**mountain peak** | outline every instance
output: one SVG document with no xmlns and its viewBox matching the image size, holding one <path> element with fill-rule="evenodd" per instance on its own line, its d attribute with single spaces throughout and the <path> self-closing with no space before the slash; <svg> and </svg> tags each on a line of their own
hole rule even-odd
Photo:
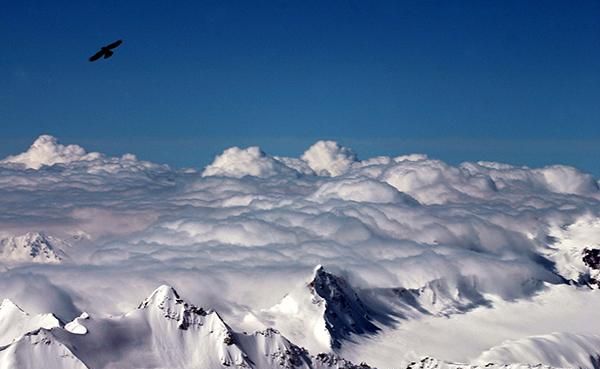
<svg viewBox="0 0 600 369">
<path fill-rule="evenodd" d="M 352 335 L 371 334 L 380 329 L 372 323 L 370 311 L 365 305 L 349 283 L 343 278 L 328 272 L 323 265 L 317 265 L 313 270 L 312 277 L 308 282 L 299 286 L 283 297 L 279 303 L 262 312 L 262 317 L 269 322 L 275 321 L 275 327 L 283 333 L 311 351 L 327 351 L 340 348 L 343 342 Z"/>
<path fill-rule="evenodd" d="M 327 301 L 335 300 L 346 295 L 354 296 L 358 297 L 346 281 L 346 280 L 340 277 L 326 271 L 322 265 L 317 265 L 314 269 L 312 279 L 307 285 L 313 295 L 317 296 Z"/>
<path fill-rule="evenodd" d="M 161 308 L 168 305 L 179 304 L 183 303 L 183 301 L 180 297 L 176 290 L 171 286 L 164 284 L 157 288 L 140 304 L 139 308 L 145 308 L 149 306 L 155 306 Z"/>
<path fill-rule="evenodd" d="M 0 350 L 0 362 L 4 367 L 33 368 L 89 369 L 79 358 L 78 359 L 68 346 L 59 341 L 50 330 L 39 328 L 34 330 L 27 332 L 13 342 Z"/>
<path fill-rule="evenodd" d="M 198 307 L 183 300 L 174 288 L 168 285 L 162 285 L 153 291 L 151 295 L 142 302 L 137 309 L 149 309 L 159 311 L 165 318 L 178 321 L 178 325 L 180 329 L 187 329 L 190 325 L 201 324 L 199 319 L 209 314 L 204 308 Z M 209 312 L 214 314 L 220 319 L 215 312 Z"/>
<path fill-rule="evenodd" d="M 61 326 L 61 322 L 57 317 L 50 313 L 34 315 L 29 314 L 9 299 L 4 299 L 0 305 L 0 347 L 7 345 L 16 340 L 24 334 L 28 332 L 42 328 L 46 329 L 50 329 Z"/>
<path fill-rule="evenodd" d="M 313 279 L 317 278 L 318 276 L 324 274 L 322 273 L 326 273 L 324 266 L 321 264 L 317 264 L 313 269 Z"/>
<path fill-rule="evenodd" d="M 327 271 L 323 265 L 319 264 L 313 268 L 313 272 L 311 280 L 308 284 L 308 287 L 312 290 L 318 289 L 317 293 L 320 294 L 319 292 L 325 292 L 321 290 L 327 286 L 335 288 L 341 288 L 342 286 L 347 284 L 344 279 L 333 274 Z"/>
<path fill-rule="evenodd" d="M 62 250 L 56 246 L 61 244 L 62 242 L 41 232 L 29 232 L 20 236 L 12 236 L 0 240 L 0 259 L 10 262 L 28 262 L 53 264 L 60 263 L 67 257 Z"/>
<path fill-rule="evenodd" d="M 357 334 L 372 333 L 379 330 L 371 321 L 367 308 L 363 303 L 358 295 L 344 278 L 335 275 L 326 271 L 322 265 L 317 265 L 314 269 L 313 278 L 307 285 L 313 297 L 313 303 L 318 304 L 323 304 L 325 308 L 324 316 L 326 329 L 331 333 L 331 346 L 338 349 L 341 345 L 340 340 L 346 338 L 352 334 Z"/>
<path fill-rule="evenodd" d="M 18 312 L 24 315 L 28 314 L 24 311 L 18 306 L 8 298 L 4 298 L 0 304 L 0 313 L 3 314 Z"/>
</svg>

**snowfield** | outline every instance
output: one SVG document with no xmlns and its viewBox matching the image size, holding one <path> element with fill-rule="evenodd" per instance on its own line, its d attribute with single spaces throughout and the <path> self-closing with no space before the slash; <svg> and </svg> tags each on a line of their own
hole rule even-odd
<svg viewBox="0 0 600 369">
<path fill-rule="evenodd" d="M 179 169 L 144 161 L 130 154 L 114 157 L 59 143 L 55 137 L 41 135 L 26 152 L 0 159 L 0 300 L 0 368 L 24 368 L 195 368 L 305 368 L 455 369 L 462 368 L 600 368 L 600 190 L 597 178 L 562 164 L 535 169 L 491 162 L 469 162 L 454 166 L 419 154 L 361 159 L 350 149 L 332 141 L 318 141 L 297 158 L 268 155 L 257 147 L 227 149 L 205 168 Z"/>
</svg>

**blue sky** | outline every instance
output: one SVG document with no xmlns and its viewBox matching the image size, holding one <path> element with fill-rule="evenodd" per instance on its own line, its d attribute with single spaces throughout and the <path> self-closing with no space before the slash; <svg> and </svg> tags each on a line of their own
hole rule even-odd
<svg viewBox="0 0 600 369">
<path fill-rule="evenodd" d="M 4 46 L 0 56 L 0 157 L 21 151 L 40 133 L 53 134 L 66 143 L 79 143 L 89 149 L 114 154 L 132 152 L 145 159 L 181 166 L 203 166 L 226 147 L 256 145 L 273 154 L 298 155 L 317 139 L 333 139 L 355 149 L 360 157 L 420 152 L 454 163 L 466 160 L 493 160 L 535 166 L 553 163 L 571 164 L 600 176 L 600 50 L 600 1 L 199 1 L 179 3 L 162 1 L 24 1 L 5 3 L 0 14 L 0 40 Z M 87 59 L 97 47 L 120 38 L 125 41 L 111 60 L 88 63 Z"/>
</svg>

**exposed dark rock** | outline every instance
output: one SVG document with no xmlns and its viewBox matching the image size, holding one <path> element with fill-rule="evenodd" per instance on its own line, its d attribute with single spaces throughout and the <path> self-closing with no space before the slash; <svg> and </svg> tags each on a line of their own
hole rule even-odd
<svg viewBox="0 0 600 369">
<path fill-rule="evenodd" d="M 332 339 L 331 346 L 338 349 L 341 345 L 340 339 L 348 338 L 351 334 L 357 334 L 374 333 L 380 329 L 373 324 L 368 309 L 345 279 L 332 274 L 328 272 L 321 266 L 315 268 L 314 277 L 308 286 L 315 297 L 319 297 L 325 301 L 325 321 L 327 330 L 330 332 Z"/>
<path fill-rule="evenodd" d="M 583 257 L 583 262 L 589 267 L 596 270 L 600 270 L 600 249 L 587 248 L 584 250 Z"/>
</svg>

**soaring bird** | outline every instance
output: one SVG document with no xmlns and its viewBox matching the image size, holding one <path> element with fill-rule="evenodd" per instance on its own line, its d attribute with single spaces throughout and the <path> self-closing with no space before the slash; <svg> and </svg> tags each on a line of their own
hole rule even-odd
<svg viewBox="0 0 600 369">
<path fill-rule="evenodd" d="M 89 62 L 93 62 L 103 57 L 104 57 L 104 59 L 110 58 L 114 53 L 112 50 L 116 48 L 120 45 L 121 45 L 123 41 L 122 40 L 118 40 L 108 45 L 101 47 L 100 51 L 99 51 L 89 58 Z"/>
</svg>

